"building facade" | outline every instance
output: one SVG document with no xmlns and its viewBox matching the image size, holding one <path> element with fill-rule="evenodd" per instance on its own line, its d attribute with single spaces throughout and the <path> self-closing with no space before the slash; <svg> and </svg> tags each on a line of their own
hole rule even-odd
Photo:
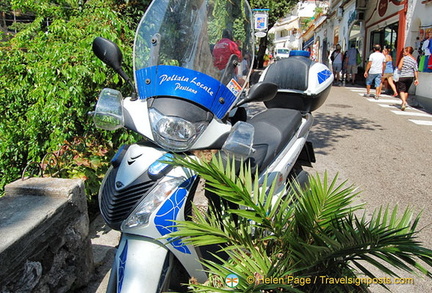
<svg viewBox="0 0 432 293">
<path fill-rule="evenodd" d="M 276 22 L 274 26 L 269 30 L 269 34 L 274 34 L 274 49 L 281 48 L 286 48 L 290 50 L 300 50 L 304 49 L 304 32 L 310 30 L 310 28 L 313 23 L 313 18 L 318 8 L 322 6 L 322 1 L 309 0 L 297 2 L 298 3 L 290 14 Z M 312 46 L 313 40 L 313 32 L 308 41 Z"/>
<path fill-rule="evenodd" d="M 423 40 L 427 37 L 427 33 L 432 32 L 432 0 L 335 0 L 331 0 L 328 15 L 330 19 L 329 21 L 331 48 L 333 49 L 336 44 L 340 43 L 344 51 L 348 49 L 351 43 L 355 43 L 361 54 L 364 66 L 371 51 L 374 44 L 379 44 L 383 47 L 390 49 L 395 65 L 402 57 L 402 51 L 404 47 L 411 46 L 415 49 L 414 54 L 420 64 L 421 58 L 425 58 L 418 50 Z M 416 94 L 420 103 L 427 109 L 432 111 L 432 72 L 426 72 L 420 67 L 419 78 L 420 83 L 417 87 L 412 86 L 410 92 Z"/>
<path fill-rule="evenodd" d="M 395 65 L 402 56 L 402 49 L 407 46 L 412 46 L 415 50 L 414 55 L 419 61 L 426 58 L 419 50 L 423 40 L 432 32 L 432 0 L 330 0 L 328 7 L 322 14 L 314 14 L 313 22 L 311 21 L 308 28 L 302 30 L 298 43 L 305 44 L 311 41 L 311 31 L 313 36 L 312 51 L 315 60 L 327 64 L 329 55 L 335 48 L 336 44 L 340 44 L 344 52 L 348 49 L 354 43 L 362 56 L 362 63 L 359 67 L 364 68 L 373 45 L 377 44 L 390 49 Z M 432 71 L 424 71 L 421 67 L 419 74 L 419 85 L 411 88 L 410 92 L 415 93 L 420 103 L 432 112 Z M 317 5 L 322 5 L 323 1 L 316 1 Z"/>
</svg>

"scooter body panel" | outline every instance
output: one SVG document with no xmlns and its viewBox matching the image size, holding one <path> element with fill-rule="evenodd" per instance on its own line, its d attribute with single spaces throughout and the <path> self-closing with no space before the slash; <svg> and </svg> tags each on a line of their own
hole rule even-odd
<svg viewBox="0 0 432 293">
<path fill-rule="evenodd" d="M 128 148 L 119 166 L 115 181 L 116 185 L 115 187 L 118 192 L 127 188 L 140 176 L 147 171 L 148 168 L 157 160 L 163 156 L 167 152 L 160 149 L 153 147 L 145 146 L 137 144 L 131 144 Z"/>
<path fill-rule="evenodd" d="M 190 220 L 192 203 L 200 178 L 190 170 L 168 164 L 172 151 L 194 160 L 193 151 L 210 149 L 246 157 L 257 169 L 262 183 L 267 173 L 269 186 L 276 179 L 276 194 L 282 193 L 292 173 L 305 182 L 308 176 L 302 169 L 301 154 L 313 121 L 310 112 L 318 108 L 326 99 L 333 78 L 326 66 L 311 61 L 303 56 L 296 56 L 281 60 L 266 69 L 261 76 L 264 83 L 246 91 L 247 80 L 237 79 L 239 56 L 231 54 L 222 68 L 215 66 L 214 46 L 215 36 L 213 30 L 207 29 L 217 23 L 233 24 L 239 20 L 244 24 L 238 37 L 244 52 L 254 52 L 253 14 L 247 1 L 226 1 L 227 6 L 243 13 L 227 14 L 215 14 L 205 2 L 188 1 L 180 4 L 172 0 L 152 2 L 138 26 L 133 53 L 134 84 L 132 98 L 122 99 L 121 92 L 105 91 L 95 112 L 99 127 L 112 130 L 123 126 L 145 137 L 146 142 L 126 146 L 118 151 L 102 183 L 99 195 L 100 211 L 110 228 L 122 231 L 122 235 L 115 258 L 107 292 L 133 292 L 158 293 L 178 285 L 170 281 L 192 276 L 201 284 L 208 279 L 200 260 L 200 250 L 178 239 L 170 238 L 170 234 L 178 229 L 174 222 Z M 124 73 L 120 67 L 122 56 L 116 44 L 98 37 L 93 44 L 96 55 L 124 77 Z M 248 119 L 246 110 L 237 112 L 240 106 L 252 102 L 263 102 L 268 109 Z M 236 152 L 242 136 L 246 142 L 247 152 Z M 248 123 L 245 132 L 235 125 L 236 121 Z M 235 136 L 234 148 L 224 142 Z M 184 275 L 176 276 L 176 267 Z M 233 33 L 226 30 L 223 34 Z"/>
<path fill-rule="evenodd" d="M 187 201 L 192 197 L 191 192 L 194 192 L 194 185 L 196 185 L 197 177 L 191 174 L 186 174 L 182 168 L 175 168 L 164 177 L 169 178 L 184 178 L 184 182 L 153 212 L 149 219 L 149 224 L 131 228 L 126 225 L 122 225 L 122 233 L 133 234 L 141 237 L 143 241 L 147 238 L 155 239 L 173 253 L 189 274 L 198 280 L 204 282 L 208 276 L 204 273 L 204 269 L 199 261 L 199 257 L 195 247 L 185 244 L 182 240 L 163 237 L 178 229 L 174 227 L 175 221 L 184 221 L 186 212 Z M 149 253 L 146 257 L 153 257 Z M 134 211 L 130 214 L 132 215 L 137 211 Z"/>
<path fill-rule="evenodd" d="M 270 182 L 276 179 L 276 194 L 283 191 L 286 185 L 287 180 L 288 176 L 292 170 L 303 148 L 306 143 L 310 128 L 312 127 L 313 121 L 313 116 L 309 114 L 303 116 L 300 127 L 297 130 L 295 134 L 270 164 L 269 166 L 266 166 L 266 173 Z M 262 182 L 264 178 L 264 174 L 261 174 L 260 181 Z"/>
<path fill-rule="evenodd" d="M 168 264 L 167 259 L 169 250 L 158 242 L 149 238 L 144 238 L 139 236 L 127 234 L 122 235 L 115 257 L 112 269 L 112 276 L 115 277 L 115 282 L 110 282 L 107 292 L 129 293 L 136 292 L 150 293 L 157 292 L 161 285 L 168 269 Z"/>
<path fill-rule="evenodd" d="M 136 207 L 126 214 L 120 227 L 122 236 L 113 268 L 117 277 L 115 281 L 111 280 L 111 287 L 116 287 L 118 292 L 144 292 L 137 289 L 146 287 L 147 292 L 158 292 L 156 287 L 159 282 L 154 279 L 164 273 L 168 273 L 172 268 L 170 263 L 163 263 L 168 253 L 173 254 L 180 262 L 189 275 L 203 283 L 207 278 L 204 269 L 199 261 L 199 257 L 195 247 L 185 244 L 179 239 L 163 238 L 169 233 L 175 231 L 174 221 L 181 221 L 185 220 L 187 201 L 194 196 L 190 194 L 194 192 L 198 178 L 189 171 L 179 167 L 171 169 L 165 173 L 161 170 L 162 175 L 154 173 L 147 175 L 155 164 L 159 164 L 159 161 L 167 152 L 147 145 L 132 144 L 116 160 L 115 181 L 103 181 L 101 191 L 106 198 L 111 195 L 102 191 L 105 187 L 108 191 L 116 190 L 116 198 L 108 199 L 101 198 L 101 202 L 113 202 L 112 208 L 108 211 L 101 209 L 102 213 L 115 215 L 117 210 L 123 208 L 122 197 L 127 197 L 131 188 L 136 195 L 141 192 L 134 186 L 140 186 L 142 177 L 161 176 L 153 184 L 152 188 L 148 190 L 132 205 Z M 169 194 L 151 214 L 146 225 L 128 225 L 130 218 L 137 214 L 142 213 L 140 203 L 166 181 L 172 180 L 174 178 L 178 179 L 178 183 Z M 116 202 L 120 202 L 120 206 L 115 206 Z M 116 186 L 105 186 L 112 183 Z M 110 215 L 105 215 L 106 219 Z M 150 267 L 152 272 L 148 272 Z"/>
</svg>

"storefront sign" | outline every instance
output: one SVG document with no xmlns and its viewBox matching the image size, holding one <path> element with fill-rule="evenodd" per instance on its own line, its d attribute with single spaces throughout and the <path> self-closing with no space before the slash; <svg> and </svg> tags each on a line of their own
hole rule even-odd
<svg viewBox="0 0 432 293">
<path fill-rule="evenodd" d="M 356 10 L 352 10 L 349 14 L 348 22 L 348 26 L 349 26 L 356 20 L 357 16 L 357 12 Z"/>
<path fill-rule="evenodd" d="M 386 13 L 388 8 L 388 1 L 390 0 L 380 0 L 378 6 L 378 12 L 379 16 L 383 17 Z"/>
<path fill-rule="evenodd" d="M 265 37 L 267 33 L 268 23 L 268 13 L 269 9 L 253 9 L 254 16 L 254 20 L 255 36 L 259 38 Z"/>
<path fill-rule="evenodd" d="M 255 9 L 253 10 L 254 14 L 255 26 L 255 30 L 261 31 L 266 30 L 267 30 L 268 22 L 268 9 Z"/>
</svg>

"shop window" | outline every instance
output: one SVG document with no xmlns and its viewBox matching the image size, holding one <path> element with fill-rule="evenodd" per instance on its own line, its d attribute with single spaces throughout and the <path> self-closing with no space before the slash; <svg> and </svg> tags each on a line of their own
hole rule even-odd
<svg viewBox="0 0 432 293">
<path fill-rule="evenodd" d="M 371 39 L 370 48 L 368 49 L 372 50 L 373 45 L 376 44 L 380 44 L 382 48 L 387 48 L 391 50 L 394 59 L 396 57 L 396 53 L 398 49 L 397 46 L 397 39 L 398 23 L 394 23 L 380 29 L 376 30 L 371 33 Z"/>
<path fill-rule="evenodd" d="M 386 48 L 390 50 L 390 54 L 394 60 L 396 60 L 397 52 L 403 48 L 397 48 L 397 41 L 398 23 L 394 23 L 387 26 L 371 32 L 371 35 L 369 47 L 371 53 L 373 45 L 377 44 L 381 45 L 382 48 Z"/>
<path fill-rule="evenodd" d="M 417 43 L 416 47 L 418 47 L 417 52 L 418 57 L 417 59 L 420 73 L 421 72 L 427 72 L 432 73 L 432 55 L 429 55 L 430 51 L 432 51 L 432 48 L 431 39 L 427 39 L 432 35 L 432 26 L 427 26 L 420 29 L 418 40 L 415 42 Z"/>
</svg>

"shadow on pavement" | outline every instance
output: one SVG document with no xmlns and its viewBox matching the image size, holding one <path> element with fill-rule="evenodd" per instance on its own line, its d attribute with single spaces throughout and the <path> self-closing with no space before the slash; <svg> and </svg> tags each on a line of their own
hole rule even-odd
<svg viewBox="0 0 432 293">
<path fill-rule="evenodd" d="M 355 135 L 356 131 L 374 131 L 382 129 L 382 126 L 370 120 L 364 118 L 347 116 L 346 114 L 336 113 L 331 115 L 318 113 L 314 113 L 314 124 L 309 135 L 309 140 L 313 141 L 315 153 L 326 155 L 327 153 L 326 149 L 330 148 L 337 144 L 341 139 Z M 329 104 L 328 107 L 338 107 L 343 108 L 350 107 L 352 106 L 333 104 Z"/>
</svg>

